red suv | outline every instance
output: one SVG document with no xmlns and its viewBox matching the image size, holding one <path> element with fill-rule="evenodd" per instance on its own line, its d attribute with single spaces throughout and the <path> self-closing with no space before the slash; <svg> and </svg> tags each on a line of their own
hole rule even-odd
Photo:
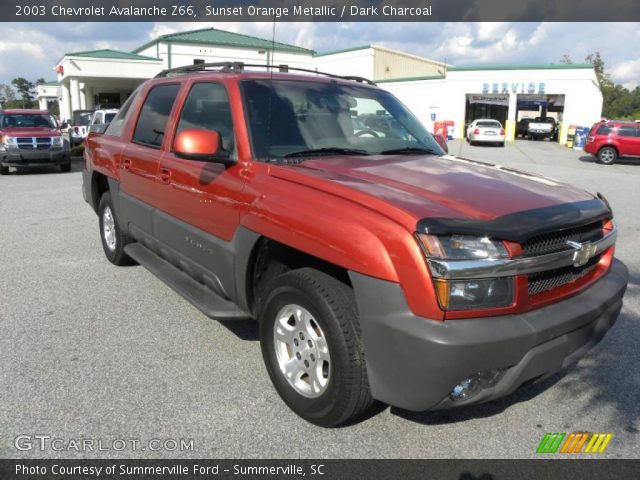
<svg viewBox="0 0 640 480">
<path fill-rule="evenodd" d="M 421 123 L 393 95 L 358 77 L 245 70 L 241 63 L 190 66 L 166 71 L 144 84 L 129 98 L 103 133 L 90 133 L 85 143 L 84 197 L 99 216 L 99 232 L 106 257 L 117 266 L 134 261 L 149 269 L 206 314 L 217 319 L 256 318 L 265 366 L 278 393 L 291 409 L 314 424 L 333 427 L 362 416 L 376 400 L 411 410 L 441 409 L 478 403 L 507 395 L 523 384 L 544 378 L 584 355 L 617 320 L 628 279 L 627 268 L 613 256 L 617 232 L 610 207 L 604 197 L 508 168 L 448 156 Z M 357 119 L 373 115 L 393 120 L 394 128 L 383 133 L 363 129 Z"/>
<path fill-rule="evenodd" d="M 640 123 L 616 121 L 597 122 L 590 130 L 584 149 L 584 151 L 595 156 L 600 163 L 609 165 L 615 163 L 618 158 L 627 156 L 636 157 L 640 157 Z"/>
</svg>

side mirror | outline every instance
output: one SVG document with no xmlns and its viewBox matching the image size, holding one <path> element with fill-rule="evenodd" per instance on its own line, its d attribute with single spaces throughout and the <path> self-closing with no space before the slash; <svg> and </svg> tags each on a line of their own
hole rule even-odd
<svg viewBox="0 0 640 480">
<path fill-rule="evenodd" d="M 229 153 L 225 151 L 221 148 L 221 137 L 218 131 L 199 129 L 190 129 L 181 131 L 177 136 L 174 143 L 174 154 L 179 157 L 190 160 L 196 160 L 220 163 L 227 165 L 235 164 L 235 160 L 229 157 Z"/>
<path fill-rule="evenodd" d="M 108 124 L 94 124 L 89 127 L 89 133 L 93 133 L 104 134 L 105 131 L 108 126 Z"/>
</svg>

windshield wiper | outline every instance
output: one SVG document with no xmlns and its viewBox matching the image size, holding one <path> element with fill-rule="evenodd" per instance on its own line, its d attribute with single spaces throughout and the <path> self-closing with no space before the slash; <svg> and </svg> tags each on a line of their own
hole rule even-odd
<svg viewBox="0 0 640 480">
<path fill-rule="evenodd" d="M 387 150 L 380 152 L 381 155 L 404 154 L 421 154 L 425 153 L 437 155 L 441 154 L 431 149 L 418 147 L 404 147 L 395 149 Z"/>
<path fill-rule="evenodd" d="M 287 154 L 282 158 L 305 157 L 315 156 L 344 155 L 370 155 L 370 153 L 365 150 L 357 149 L 353 149 L 334 147 L 328 147 L 326 148 L 310 149 L 293 152 Z"/>
</svg>

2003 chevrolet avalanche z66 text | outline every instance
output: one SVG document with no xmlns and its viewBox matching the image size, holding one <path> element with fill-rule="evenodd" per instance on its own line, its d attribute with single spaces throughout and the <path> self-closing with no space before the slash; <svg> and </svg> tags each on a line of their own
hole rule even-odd
<svg viewBox="0 0 640 480">
<path fill-rule="evenodd" d="M 99 217 L 99 229 L 105 254 L 116 266 L 134 261 L 145 266 L 209 316 L 218 319 L 254 317 L 258 322 L 262 352 L 271 381 L 286 404 L 303 418 L 321 426 L 334 426 L 360 419 L 376 400 L 414 411 L 448 408 L 487 401 L 509 394 L 524 383 L 540 380 L 579 358 L 603 337 L 619 315 L 628 279 L 628 269 L 613 256 L 617 231 L 608 202 L 601 196 L 518 171 L 445 155 L 440 145 L 394 96 L 362 78 L 296 72 L 282 65 L 277 72 L 238 63 L 196 65 L 165 71 L 140 86 L 129 98 L 104 133 L 91 133 L 86 141 L 83 193 Z M 385 119 L 375 130 L 364 128 L 361 120 L 375 115 Z"/>
</svg>

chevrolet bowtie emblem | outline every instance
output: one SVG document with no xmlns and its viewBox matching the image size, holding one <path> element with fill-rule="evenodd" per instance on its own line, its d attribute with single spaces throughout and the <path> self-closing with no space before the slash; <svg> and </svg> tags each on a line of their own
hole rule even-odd
<svg viewBox="0 0 640 480">
<path fill-rule="evenodd" d="M 597 248 L 596 244 L 586 243 L 582 243 L 571 241 L 567 241 L 567 245 L 568 245 L 574 249 L 573 262 L 573 267 L 580 267 L 584 265 L 596 254 Z"/>
</svg>

